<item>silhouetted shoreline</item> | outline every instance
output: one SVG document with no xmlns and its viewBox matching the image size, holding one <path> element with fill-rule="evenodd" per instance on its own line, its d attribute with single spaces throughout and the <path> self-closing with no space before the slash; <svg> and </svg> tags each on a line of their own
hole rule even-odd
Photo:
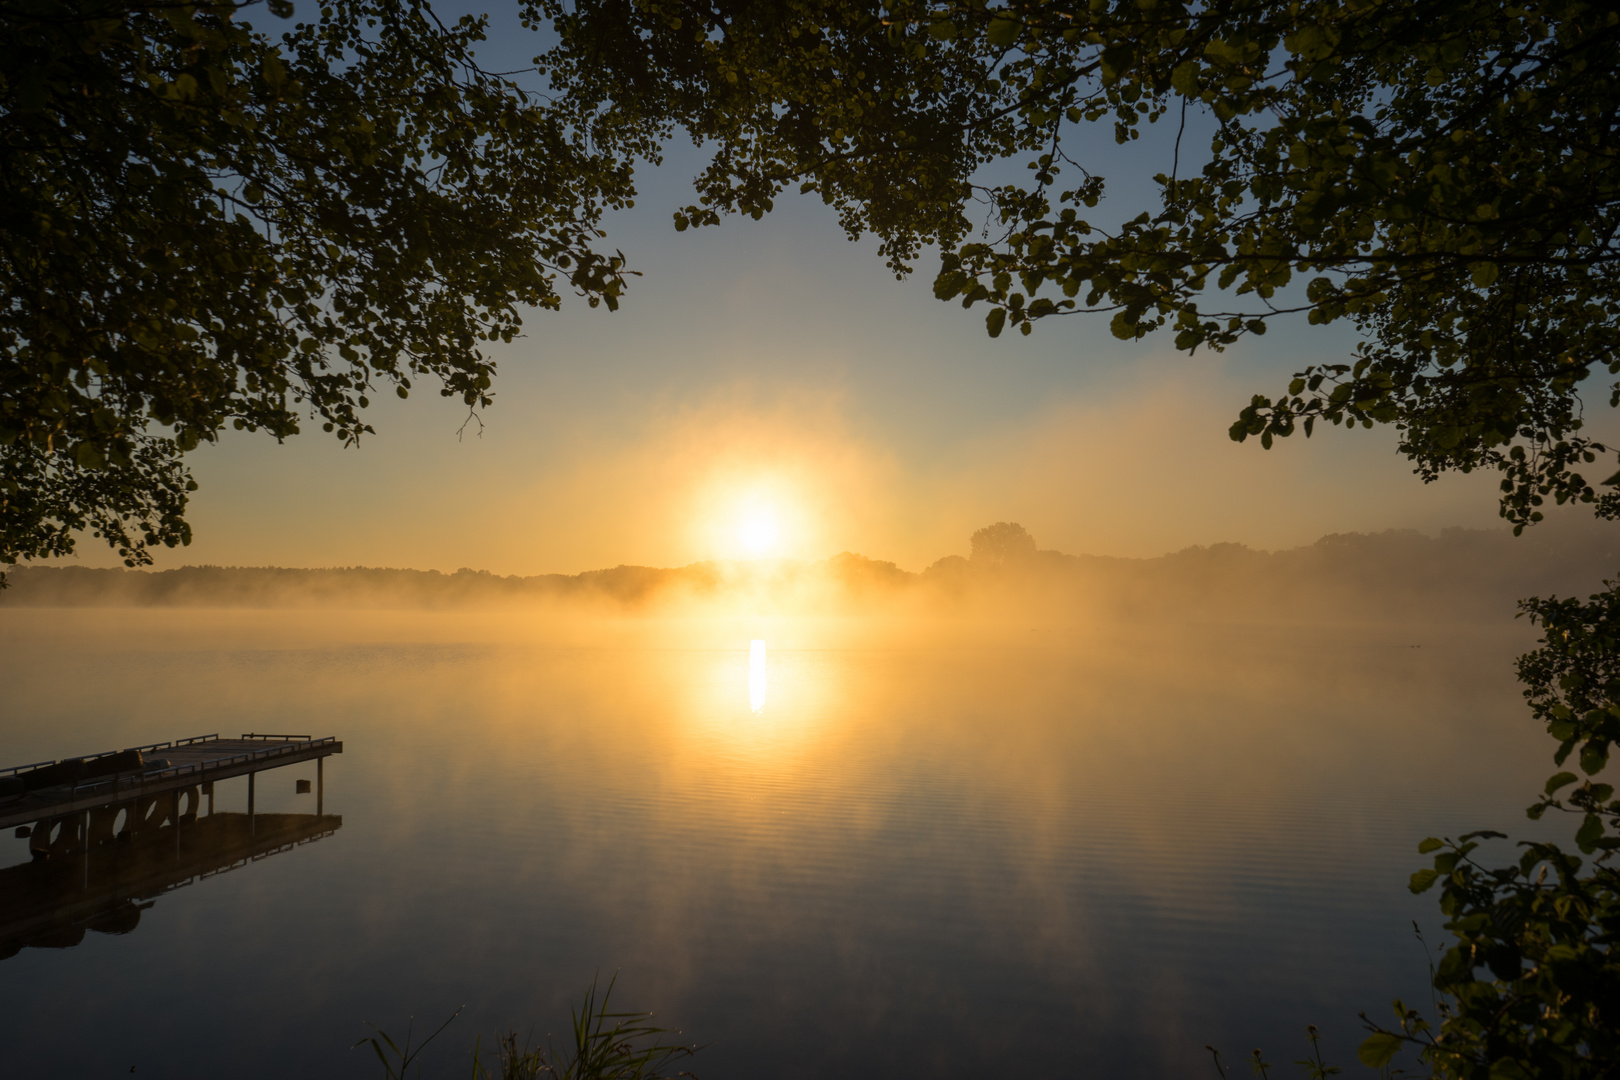
<svg viewBox="0 0 1620 1080">
<path fill-rule="evenodd" d="M 355 567 L 320 569 L 196 566 L 159 571 L 53 566 L 17 566 L 0 607 L 142 607 L 500 609 L 583 603 L 627 610 L 721 599 L 731 595 L 832 609 L 883 601 L 1020 603 L 1041 606 L 1080 604 L 1122 617 L 1201 617 L 1247 621 L 1299 616 L 1469 618 L 1510 615 L 1517 600 L 1530 594 L 1583 594 L 1620 568 L 1620 526 L 1597 524 L 1536 529 L 1517 539 L 1507 531 L 1446 529 L 1436 538 L 1411 530 L 1327 535 L 1311 545 L 1273 553 L 1222 543 L 1145 559 L 1066 554 L 1029 547 L 998 558 L 946 556 L 918 573 L 847 551 L 824 561 L 701 562 L 674 568 L 623 566 L 571 575 L 502 576 L 465 568 L 452 574 L 431 570 Z"/>
</svg>

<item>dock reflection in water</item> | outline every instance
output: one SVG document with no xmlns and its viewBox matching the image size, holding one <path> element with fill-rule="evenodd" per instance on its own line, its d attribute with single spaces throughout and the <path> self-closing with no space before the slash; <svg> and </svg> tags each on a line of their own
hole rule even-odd
<svg viewBox="0 0 1620 1080">
<path fill-rule="evenodd" d="M 97 837 L 97 827 L 131 808 L 113 806 L 89 815 L 91 840 L 87 849 L 82 832 L 69 823 L 57 826 L 49 857 L 0 870 L 0 960 L 14 956 L 23 948 L 67 948 L 81 943 L 87 930 L 113 935 L 135 930 L 143 912 L 165 893 L 334 834 L 342 825 L 341 815 L 225 812 L 214 814 L 181 814 L 177 823 L 161 810 L 139 831 Z"/>
</svg>

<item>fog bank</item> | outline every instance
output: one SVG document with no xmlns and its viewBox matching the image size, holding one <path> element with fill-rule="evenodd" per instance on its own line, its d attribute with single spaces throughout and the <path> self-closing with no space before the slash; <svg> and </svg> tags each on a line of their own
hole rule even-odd
<svg viewBox="0 0 1620 1080">
<path fill-rule="evenodd" d="M 161 571 L 28 566 L 12 570 L 0 607 L 109 607 L 444 609 L 570 609 L 630 613 L 701 609 L 853 614 L 1033 609 L 1126 620 L 1176 618 L 1223 621 L 1365 621 L 1371 619 L 1473 620 L 1511 617 L 1517 600 L 1533 595 L 1590 593 L 1620 568 L 1620 527 L 1582 522 L 1541 528 L 1516 539 L 1507 531 L 1448 529 L 1435 538 L 1411 530 L 1328 535 L 1307 546 L 1270 553 L 1235 544 L 1197 546 L 1156 558 L 1071 555 L 1039 548 L 1023 529 L 1003 522 L 975 533 L 971 556 L 947 555 L 918 573 L 849 551 L 821 561 L 708 561 L 670 568 L 622 566 L 573 575 L 500 576 L 465 568 L 455 573 L 360 567 L 317 569 L 193 566 Z"/>
</svg>

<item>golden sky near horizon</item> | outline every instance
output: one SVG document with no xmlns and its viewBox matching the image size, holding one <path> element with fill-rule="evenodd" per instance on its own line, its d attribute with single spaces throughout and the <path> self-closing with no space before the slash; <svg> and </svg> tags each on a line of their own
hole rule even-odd
<svg viewBox="0 0 1620 1080">
<path fill-rule="evenodd" d="M 1277 394 L 1303 365 L 1345 358 L 1356 339 L 1345 327 L 1283 326 L 1221 354 L 1179 355 L 1162 334 L 1134 344 L 1113 340 L 1105 316 L 1047 320 L 1030 336 L 986 337 L 982 312 L 933 300 L 931 255 L 907 281 L 894 281 L 868 242 L 849 244 L 820 200 L 788 198 L 769 216 L 676 235 L 668 222 L 695 162 L 679 158 L 646 178 L 638 206 L 608 222 L 609 238 L 641 273 L 617 314 L 573 304 L 526 317 L 527 336 L 499 350 L 495 406 L 458 438 L 466 411 L 423 386 L 405 403 L 383 393 L 369 414 L 378 434 L 351 450 L 310 429 L 282 446 L 264 436 L 232 432 L 190 458 L 201 488 L 192 501 L 193 546 L 159 553 L 158 569 L 188 564 L 491 569 L 499 574 L 570 573 L 622 564 L 668 565 L 762 554 L 817 560 L 847 549 L 916 570 L 947 554 L 966 554 L 971 531 L 1000 519 L 1023 523 L 1044 547 L 1075 553 L 1145 556 L 1226 540 L 1272 550 L 1308 543 L 1329 532 L 1499 526 L 1493 476 L 1453 476 L 1425 486 L 1395 452 L 1395 432 L 1328 429 L 1274 447 L 1231 443 L 1225 430 L 1252 392 Z M 88 538 L 79 557 L 86 565 L 118 565 L 116 556 Z"/>
<path fill-rule="evenodd" d="M 1229 441 L 1224 430 L 1241 399 L 1239 376 L 1205 361 L 1159 355 L 1127 368 L 1114 383 L 1090 394 L 1065 386 L 960 430 L 938 433 L 905 416 L 885 431 L 885 400 L 848 374 L 815 386 L 795 377 L 736 377 L 575 410 L 568 391 L 531 401 L 529 385 L 504 390 L 480 437 L 455 438 L 458 415 L 435 400 L 387 409 L 376 435 L 355 451 L 310 436 L 282 446 L 240 437 L 200 458 L 194 546 L 161 556 L 159 567 L 203 562 L 229 565 L 471 567 L 503 573 L 573 572 L 618 564 L 678 565 L 703 559 L 777 555 L 815 560 L 848 549 L 917 570 L 945 554 L 965 554 L 970 531 L 998 519 L 1022 522 L 1044 546 L 1070 552 L 1143 556 L 1224 540 L 1272 549 L 1307 543 L 1327 532 L 1498 525 L 1490 476 L 1455 477 L 1427 487 L 1409 472 L 1388 431 L 1329 431 L 1267 450 Z M 1000 343 L 967 343 L 990 355 Z"/>
</svg>

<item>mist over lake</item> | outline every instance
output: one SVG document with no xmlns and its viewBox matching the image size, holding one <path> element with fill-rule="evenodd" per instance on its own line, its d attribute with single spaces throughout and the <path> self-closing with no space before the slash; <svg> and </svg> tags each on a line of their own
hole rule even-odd
<svg viewBox="0 0 1620 1080">
<path fill-rule="evenodd" d="M 1432 900 L 1406 891 L 1423 835 L 1489 827 L 1523 831 L 1522 806 L 1546 770 L 1545 735 L 1527 721 L 1511 663 L 1536 637 L 1507 604 L 1480 605 L 1482 563 L 1439 559 L 1426 613 L 1397 582 L 1351 612 L 1199 604 L 1237 585 L 1205 570 L 1174 582 L 1182 603 L 1130 620 L 1055 587 L 1052 568 L 958 583 L 925 600 L 891 585 L 828 592 L 815 615 L 720 592 L 657 603 L 556 602 L 518 608 L 97 606 L 0 606 L 1 738 L 17 764 L 219 731 L 336 735 L 345 746 L 323 764 L 324 834 L 168 883 L 109 932 L 92 923 L 5 942 L 0 1001 L 8 1058 L 22 1074 L 202 1076 L 368 1076 L 375 1066 L 347 1048 L 377 1024 L 398 1036 L 466 1009 L 429 1053 L 428 1075 L 461 1075 L 479 1034 L 512 1028 L 537 1040 L 560 1032 L 582 988 L 617 975 L 616 997 L 705 1047 L 691 1067 L 708 1080 L 781 1076 L 1188 1075 L 1209 1067 L 1205 1043 L 1241 1058 L 1253 1045 L 1290 1061 L 1314 1022 L 1331 1057 L 1350 1058 L 1363 1033 L 1355 1012 L 1384 1013 L 1392 996 L 1425 999 L 1428 961 L 1411 922 L 1441 941 Z M 314 765 L 258 773 L 257 814 L 312 815 Z M 215 814 L 241 814 L 248 796 L 242 777 L 216 785 Z M 6 835 L 1 875 L 29 871 L 29 841 Z"/>
</svg>

